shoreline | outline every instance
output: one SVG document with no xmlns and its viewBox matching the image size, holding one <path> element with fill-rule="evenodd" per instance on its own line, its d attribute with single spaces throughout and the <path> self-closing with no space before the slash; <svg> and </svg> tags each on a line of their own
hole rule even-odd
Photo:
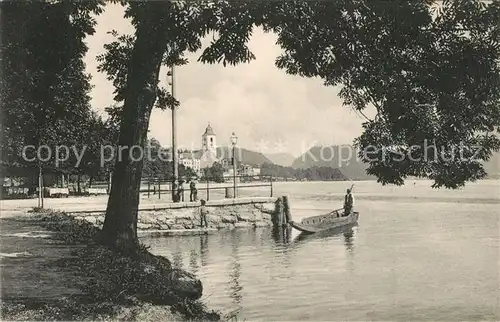
<svg viewBox="0 0 500 322">
<path fill-rule="evenodd" d="M 50 271 L 56 271 L 52 281 L 44 281 L 55 288 L 59 287 L 70 295 L 52 298 L 32 297 L 30 293 L 19 296 L 2 294 L 2 305 L 1 314 L 2 320 L 81 320 L 85 319 L 100 320 L 120 320 L 153 321 L 162 320 L 177 321 L 200 320 L 220 321 L 225 319 L 221 313 L 209 309 L 199 299 L 202 293 L 202 283 L 192 274 L 186 271 L 172 268 L 167 258 L 151 254 L 142 244 L 135 255 L 126 254 L 102 245 L 97 241 L 101 230 L 90 223 L 73 217 L 63 212 L 47 210 L 22 216 L 17 216 L 1 219 L 3 228 L 10 226 L 9 234 L 2 238 L 22 238 L 24 245 L 24 252 L 1 251 L 3 273 L 17 273 L 18 260 L 28 261 L 22 269 L 31 270 L 33 281 L 18 281 L 28 288 L 40 282 L 36 276 L 40 267 L 28 265 L 38 253 L 45 254 L 37 248 L 44 247 L 50 251 L 50 259 L 44 258 L 44 274 Z M 30 238 L 19 229 L 27 227 L 33 232 L 45 234 L 44 236 Z M 14 239 L 11 246 L 18 248 L 18 244 Z M 2 293 L 9 293 L 9 289 Z"/>
</svg>

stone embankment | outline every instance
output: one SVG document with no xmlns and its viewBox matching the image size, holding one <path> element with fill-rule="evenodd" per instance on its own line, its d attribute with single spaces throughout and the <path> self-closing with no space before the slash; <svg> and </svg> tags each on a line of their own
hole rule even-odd
<svg viewBox="0 0 500 322">
<path fill-rule="evenodd" d="M 257 197 L 253 198 L 245 198 L 214 200 L 206 202 L 206 209 L 208 210 L 207 221 L 210 228 L 215 229 L 229 229 L 251 227 L 261 227 L 272 226 L 272 214 L 275 210 L 275 205 L 277 198 L 269 197 Z M 184 230 L 200 228 L 200 202 L 185 202 L 179 203 L 164 204 L 158 207 L 139 208 L 138 225 L 138 231 Z M 67 212 L 67 214 L 73 216 L 77 219 L 85 220 L 91 223 L 95 226 L 101 228 L 104 221 L 105 211 L 95 210 L 84 211 Z"/>
</svg>

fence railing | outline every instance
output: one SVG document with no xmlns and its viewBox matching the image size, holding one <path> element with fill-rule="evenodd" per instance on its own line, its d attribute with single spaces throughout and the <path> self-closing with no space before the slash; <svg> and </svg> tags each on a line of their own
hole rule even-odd
<svg viewBox="0 0 500 322">
<path fill-rule="evenodd" d="M 141 185 L 140 193 L 147 194 L 147 198 L 169 199 L 175 202 L 186 201 L 193 201 L 202 199 L 207 200 L 214 199 L 233 198 L 247 196 L 273 196 L 273 177 L 266 175 L 238 175 L 234 176 L 225 176 L 223 182 L 220 182 L 220 178 L 203 178 L 196 180 L 195 191 L 191 191 L 189 182 L 185 180 L 180 190 L 179 187 L 172 189 L 172 179 L 156 178 L 143 178 Z M 175 194 L 172 194 L 173 190 L 175 190 Z M 268 188 L 263 190 L 261 188 Z"/>
<path fill-rule="evenodd" d="M 182 190 L 175 189 L 176 194 L 172 193 L 172 178 L 142 178 L 141 183 L 140 194 L 146 194 L 148 198 L 155 198 L 172 201 L 185 201 L 205 199 L 205 200 L 244 197 L 273 196 L 273 184 L 278 178 L 268 175 L 240 175 L 232 176 L 223 176 L 223 182 L 218 182 L 221 178 L 203 177 L 196 181 L 196 193 L 191 192 L 189 180 L 184 181 Z M 109 194 L 110 181 L 92 181 L 91 185 L 87 182 L 82 182 L 80 188 L 81 192 L 79 194 L 76 182 L 66 183 L 66 187 L 70 195 L 92 195 Z M 11 189 L 4 189 L 1 194 L 3 199 L 14 192 L 9 193 Z M 23 189 L 23 195 L 28 195 L 26 191 L 30 189 Z M 47 197 L 52 196 L 48 193 Z M 173 196 L 179 199 L 172 198 Z"/>
</svg>

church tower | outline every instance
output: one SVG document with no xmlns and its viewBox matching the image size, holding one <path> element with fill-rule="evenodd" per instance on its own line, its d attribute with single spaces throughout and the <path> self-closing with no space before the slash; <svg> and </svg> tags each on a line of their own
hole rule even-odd
<svg viewBox="0 0 500 322">
<path fill-rule="evenodd" d="M 209 122 L 206 128 L 205 132 L 202 136 L 202 154 L 206 154 L 208 152 L 214 156 L 218 155 L 217 154 L 216 136 Z"/>
</svg>

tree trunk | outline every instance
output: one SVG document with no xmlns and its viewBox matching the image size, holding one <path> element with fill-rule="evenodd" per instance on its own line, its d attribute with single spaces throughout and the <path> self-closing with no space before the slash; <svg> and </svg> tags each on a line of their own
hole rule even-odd
<svg viewBox="0 0 500 322">
<path fill-rule="evenodd" d="M 163 55 L 166 49 L 167 39 L 165 24 L 166 17 L 165 10 L 169 4 L 161 2 L 146 2 L 144 6 L 143 18 L 137 25 L 135 42 L 128 68 L 128 73 L 123 111 L 120 128 L 119 145 L 128 149 L 122 149 L 121 157 L 116 158 L 115 166 L 112 176 L 112 182 L 103 229 L 104 242 L 110 245 L 129 250 L 135 249 L 138 243 L 137 234 L 137 226 L 140 182 L 143 165 L 143 158 L 139 158 L 139 147 L 143 150 L 146 143 L 150 114 L 156 98 L 156 88 Z M 116 153 L 121 153 L 117 149 Z M 136 146 L 133 150 L 129 149 Z"/>
<path fill-rule="evenodd" d="M 81 194 L 81 175 L 79 174 L 77 174 L 77 190 L 78 194 Z"/>
</svg>

